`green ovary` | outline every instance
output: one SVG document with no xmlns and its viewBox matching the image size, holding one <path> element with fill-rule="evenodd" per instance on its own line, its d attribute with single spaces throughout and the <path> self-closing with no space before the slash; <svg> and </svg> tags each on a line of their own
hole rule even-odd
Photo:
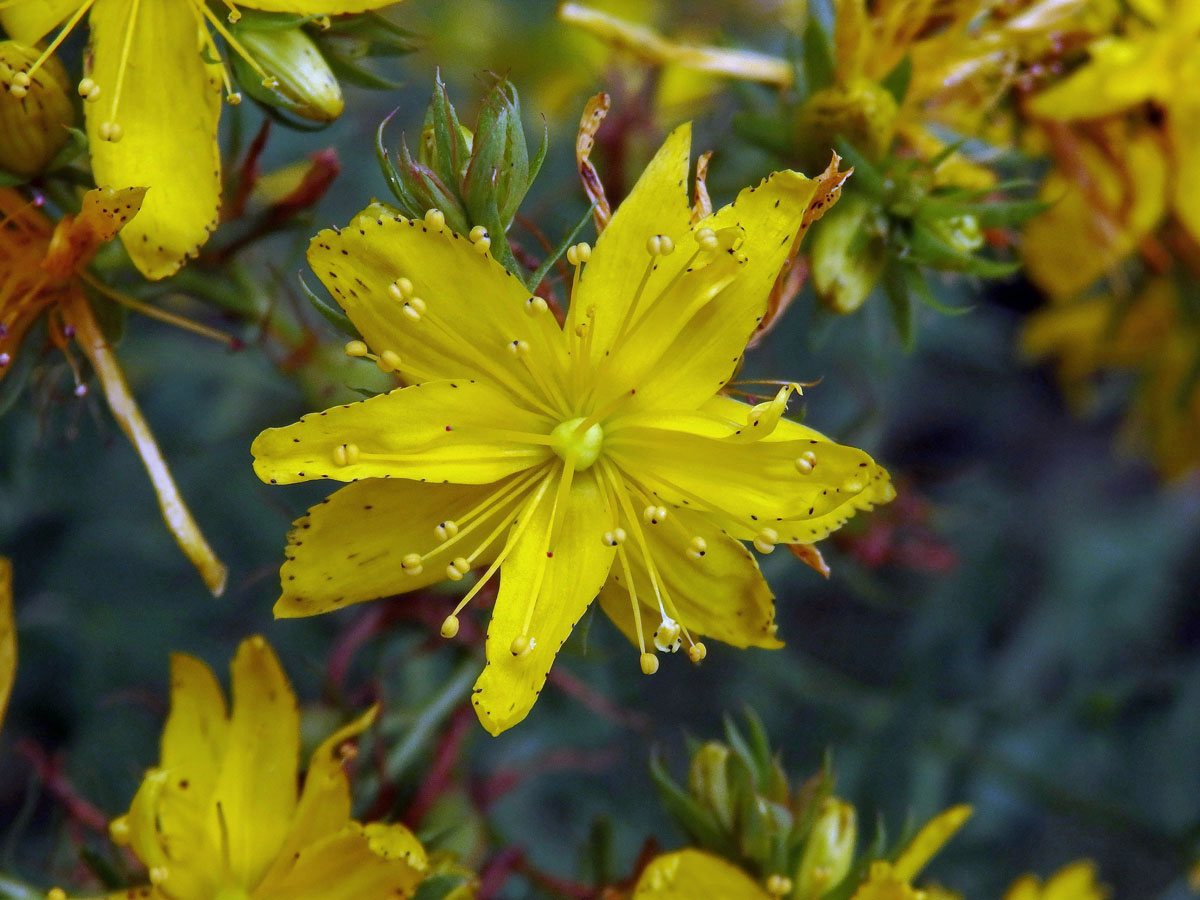
<svg viewBox="0 0 1200 900">
<path fill-rule="evenodd" d="M 551 446 L 557 455 L 565 461 L 572 462 L 575 470 L 585 470 L 594 464 L 601 454 L 603 442 L 603 430 L 599 424 L 594 424 L 580 432 L 578 426 L 586 420 L 581 417 L 562 422 L 551 433 Z"/>
</svg>

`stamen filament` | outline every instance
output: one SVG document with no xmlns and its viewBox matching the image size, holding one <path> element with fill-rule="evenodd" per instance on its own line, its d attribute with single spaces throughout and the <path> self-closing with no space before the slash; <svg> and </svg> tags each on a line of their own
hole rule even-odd
<svg viewBox="0 0 1200 900">
<path fill-rule="evenodd" d="M 431 551 L 421 556 L 422 564 L 435 554 L 445 550 L 469 535 L 479 527 L 495 509 L 514 494 L 519 493 L 530 485 L 536 479 L 543 476 L 547 470 L 545 466 L 522 474 L 487 497 L 466 513 L 455 520 L 459 528 L 458 532 L 441 543 Z M 468 558 L 473 560 L 483 547 L 490 545 L 492 537 L 490 537 Z M 502 522 L 499 527 L 504 527 L 506 523 Z"/>
<path fill-rule="evenodd" d="M 95 0 L 85 0 L 66 22 L 55 37 L 29 69 L 24 72 L 31 79 L 35 74 L 53 54 L 87 12 L 93 4 Z M 0 11 L 27 1 L 28 0 L 8 0 L 8 2 L 0 3 Z"/>
<path fill-rule="evenodd" d="M 193 0 L 193 5 L 202 13 L 236 53 L 243 58 L 260 77 L 264 83 L 274 80 L 237 40 L 216 15 L 211 11 L 203 0 Z"/>
<path fill-rule="evenodd" d="M 106 124 L 112 126 L 116 125 L 124 80 L 137 22 L 137 15 L 141 0 L 132 0 L 118 67 L 117 82 L 114 90 L 113 101 Z M 117 140 L 121 131 L 117 131 L 112 139 Z"/>
<path fill-rule="evenodd" d="M 91 287 L 111 299 L 149 317 L 222 343 L 232 348 L 239 345 L 236 339 L 218 330 L 135 299 L 113 289 L 84 271 L 79 271 L 79 276 Z"/>
</svg>

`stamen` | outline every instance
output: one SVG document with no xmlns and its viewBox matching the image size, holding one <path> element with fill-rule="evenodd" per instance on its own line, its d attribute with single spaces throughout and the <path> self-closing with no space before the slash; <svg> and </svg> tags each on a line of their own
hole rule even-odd
<svg viewBox="0 0 1200 900">
<path fill-rule="evenodd" d="M 528 473 L 524 473 L 510 481 L 486 497 L 474 507 L 454 521 L 445 521 L 435 528 L 435 535 L 441 536 L 438 529 L 443 529 L 447 536 L 442 544 L 422 557 L 426 559 L 434 553 L 443 551 L 457 542 L 464 539 L 477 529 L 497 507 L 517 493 L 525 489 L 536 479 L 543 476 L 549 469 L 550 463 Z M 503 519 L 490 536 L 484 540 L 476 550 L 468 556 L 468 561 L 473 562 L 483 549 L 489 546 L 502 529 L 507 526 L 507 521 Z"/>
<path fill-rule="evenodd" d="M 405 277 L 400 277 L 391 283 L 388 288 L 389 293 L 395 300 L 400 301 L 413 296 L 414 292 L 414 288 L 411 280 Z"/>
<path fill-rule="evenodd" d="M 341 466 L 353 465 L 358 463 L 361 455 L 359 447 L 353 443 L 345 443 L 335 448 L 333 454 L 333 458 L 336 465 Z"/>
<path fill-rule="evenodd" d="M 653 653 L 643 652 L 639 659 L 641 670 L 645 675 L 653 675 L 658 671 L 659 663 L 657 656 Z"/>
<path fill-rule="evenodd" d="M 627 535 L 623 528 L 618 527 L 610 531 L 606 531 L 602 537 L 602 543 L 607 546 L 614 547 L 620 546 L 626 539 Z"/>
<path fill-rule="evenodd" d="M 569 247 L 566 252 L 566 257 L 569 264 L 576 268 L 585 262 L 590 260 L 592 246 L 586 242 L 582 242 Z"/>
<path fill-rule="evenodd" d="M 424 218 L 425 224 L 430 228 L 440 233 L 444 230 L 445 224 L 445 216 L 439 209 L 433 208 L 426 211 Z"/>
<path fill-rule="evenodd" d="M 347 356 L 354 358 L 359 358 L 366 357 L 369 352 L 368 346 L 362 340 L 352 340 L 345 344 L 344 351 Z"/>
<path fill-rule="evenodd" d="M 687 652 L 689 658 L 692 663 L 697 664 L 703 660 L 707 654 L 706 646 L 701 642 L 697 641 L 690 646 Z"/>
<path fill-rule="evenodd" d="M 237 339 L 218 330 L 135 299 L 112 288 L 100 281 L 83 269 L 77 273 L 87 284 L 107 297 L 146 316 L 216 341 L 222 343 L 231 348 L 239 347 Z"/>
<path fill-rule="evenodd" d="M 487 230 L 483 225 L 475 225 L 468 234 L 468 238 L 472 244 L 474 250 L 482 255 L 487 253 L 490 250 L 491 240 Z"/>
<path fill-rule="evenodd" d="M 85 77 L 78 84 L 77 89 L 78 95 L 87 102 L 93 103 L 97 101 L 101 94 L 101 87 L 89 77 Z"/>
<path fill-rule="evenodd" d="M 459 631 L 460 623 L 459 618 L 455 615 L 451 614 L 445 618 L 441 626 L 440 632 L 442 637 L 448 639 L 455 637 Z"/>
<path fill-rule="evenodd" d="M 657 506 L 651 505 L 646 507 L 643 513 L 643 519 L 647 524 L 656 525 L 665 520 L 668 514 L 667 509 L 663 506 Z"/>
<path fill-rule="evenodd" d="M 118 67 L 117 81 L 108 120 L 99 126 L 98 133 L 100 139 L 114 143 L 119 142 L 123 135 L 123 129 L 117 122 L 119 108 L 126 71 L 128 67 L 128 60 L 132 45 L 141 0 L 132 0 L 129 10 L 125 35 Z"/>
<path fill-rule="evenodd" d="M 452 520 L 447 520 L 434 527 L 434 532 L 439 541 L 444 542 L 451 538 L 455 537 L 459 532 L 459 527 L 456 521 Z"/>
<path fill-rule="evenodd" d="M 652 257 L 665 256 L 670 255 L 674 249 L 674 245 L 672 239 L 666 235 L 657 234 L 651 236 L 647 242 L 647 251 Z"/>
<path fill-rule="evenodd" d="M 401 561 L 402 570 L 407 574 L 415 576 L 421 574 L 423 570 L 422 562 L 422 558 L 419 554 L 410 552 L 403 557 Z"/>
<path fill-rule="evenodd" d="M 193 0 L 193 6 L 206 18 L 212 23 L 213 27 L 226 41 L 233 50 L 246 61 L 251 68 L 260 77 L 263 86 L 273 89 L 278 86 L 278 79 L 266 72 L 255 58 L 254 59 L 236 39 L 216 14 L 211 11 L 203 0 Z"/>
<path fill-rule="evenodd" d="M 704 538 L 698 536 L 694 536 L 691 541 L 688 548 L 687 553 L 689 557 L 695 560 L 699 560 L 705 556 L 707 551 L 707 544 Z"/>
<path fill-rule="evenodd" d="M 522 657 L 528 654 L 532 650 L 536 642 L 535 640 L 522 634 L 514 638 L 510 646 L 510 651 L 514 657 Z"/>
<path fill-rule="evenodd" d="M 681 627 L 675 620 L 668 616 L 664 615 L 660 625 L 656 630 L 653 637 L 655 647 L 661 652 L 677 652 L 680 646 Z"/>
<path fill-rule="evenodd" d="M 718 249 L 719 245 L 719 241 L 714 230 L 706 227 L 697 230 L 695 233 L 695 238 L 698 245 L 702 250 L 711 251 Z"/>
<path fill-rule="evenodd" d="M 461 580 L 466 573 L 470 570 L 470 564 L 464 557 L 457 557 L 447 566 L 446 573 L 449 579 L 455 581 Z"/>
<path fill-rule="evenodd" d="M 16 73 L 13 78 L 13 82 L 9 89 L 15 96 L 22 97 L 32 82 L 32 78 L 53 54 L 91 7 L 95 0 L 85 0 L 66 22 L 52 41 L 34 62 L 29 69 L 23 72 Z M 10 4 L 5 4 L 1 8 L 6 8 Z"/>
<path fill-rule="evenodd" d="M 771 528 L 763 528 L 753 540 L 753 546 L 761 553 L 766 554 L 770 554 L 774 549 L 779 540 L 778 532 Z"/>
<path fill-rule="evenodd" d="M 242 14 L 230 0 L 222 0 L 222 3 L 226 6 L 229 11 L 227 17 L 227 21 L 232 24 L 236 24 L 242 18 Z"/>
<path fill-rule="evenodd" d="M 525 303 L 525 311 L 527 315 L 534 316 L 547 312 L 549 308 L 545 299 L 537 296 L 531 296 Z"/>
</svg>

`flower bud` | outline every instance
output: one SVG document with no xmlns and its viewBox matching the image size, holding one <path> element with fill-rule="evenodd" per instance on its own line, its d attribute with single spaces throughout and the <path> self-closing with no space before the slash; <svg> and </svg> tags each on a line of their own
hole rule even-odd
<svg viewBox="0 0 1200 900">
<path fill-rule="evenodd" d="M 863 78 L 847 84 L 834 86 L 815 92 L 801 107 L 797 124 L 798 137 L 801 150 L 801 165 L 805 170 L 820 171 L 828 161 L 835 139 L 841 138 L 847 141 L 872 162 L 886 157 L 894 135 L 898 106 L 892 94 L 878 83 Z"/>
<path fill-rule="evenodd" d="M 39 56 L 39 51 L 15 41 L 0 41 L 0 135 L 0 169 L 24 177 L 30 177 L 42 171 L 69 140 L 68 128 L 74 123 L 74 110 L 70 96 L 72 89 L 63 66 L 56 56 L 50 56 L 29 78 L 29 82 L 20 98 L 10 91 L 15 75 L 28 71 Z"/>
<path fill-rule="evenodd" d="M 837 314 L 848 314 L 859 308 L 877 283 L 886 262 L 885 249 L 879 233 L 878 210 L 868 198 L 852 195 L 846 196 L 814 226 L 811 253 L 812 278 L 815 291 L 823 304 Z"/>
<path fill-rule="evenodd" d="M 317 122 L 330 122 L 343 112 L 344 101 L 339 82 L 315 43 L 301 28 L 261 28 L 245 27 L 237 30 L 237 38 L 247 52 L 274 80 L 269 89 L 285 100 L 283 107 L 297 116 Z M 277 98 L 263 95 L 245 69 L 239 68 L 239 79 L 250 93 L 269 102 L 275 102 Z"/>
<path fill-rule="evenodd" d="M 853 860 L 857 834 L 856 812 L 852 805 L 835 797 L 830 797 L 824 801 L 819 814 L 808 836 L 800 863 L 795 874 L 795 890 L 792 896 L 798 900 L 817 900 L 838 885 L 846 876 Z"/>
<path fill-rule="evenodd" d="M 980 248 L 984 242 L 984 236 L 977 217 L 969 214 L 964 214 L 934 221 L 930 223 L 930 227 L 946 244 L 963 253 L 971 253 Z"/>
<path fill-rule="evenodd" d="M 732 832 L 735 816 L 736 803 L 731 793 L 727 765 L 731 752 L 728 747 L 717 742 L 710 742 L 703 745 L 692 757 L 688 775 L 689 793 L 713 814 L 717 821 L 726 832 Z"/>
</svg>

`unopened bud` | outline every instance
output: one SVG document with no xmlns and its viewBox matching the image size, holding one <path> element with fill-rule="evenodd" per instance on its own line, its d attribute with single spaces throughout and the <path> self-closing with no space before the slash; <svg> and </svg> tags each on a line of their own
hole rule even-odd
<svg viewBox="0 0 1200 900">
<path fill-rule="evenodd" d="M 878 235 L 872 233 L 878 213 L 872 201 L 864 196 L 846 196 L 813 227 L 811 258 L 813 286 L 821 302 L 834 313 L 847 314 L 858 310 L 876 285 L 886 262 L 885 249 Z"/>
<path fill-rule="evenodd" d="M 797 128 L 800 143 L 801 165 L 805 171 L 821 171 L 829 160 L 834 139 L 839 137 L 847 141 L 873 162 L 886 156 L 893 138 L 899 108 L 893 96 L 886 88 L 871 80 L 858 79 L 843 85 L 837 85 L 815 92 L 801 107 Z"/>
<path fill-rule="evenodd" d="M 723 744 L 716 742 L 707 742 L 693 756 L 689 767 L 688 780 L 689 793 L 713 814 L 724 829 L 731 832 L 735 821 L 735 805 L 728 776 L 728 764 L 730 749 Z"/>
<path fill-rule="evenodd" d="M 15 41 L 0 41 L 0 136 L 0 169 L 26 178 L 39 173 L 53 160 L 69 139 L 68 127 L 74 124 L 74 109 L 70 96 L 74 89 L 61 62 L 52 54 L 31 76 L 27 72 L 39 57 L 39 51 Z"/>
<path fill-rule="evenodd" d="M 826 799 L 808 837 L 800 863 L 795 874 L 796 891 L 793 895 L 798 900 L 817 900 L 839 884 L 848 874 L 854 855 L 857 833 L 856 811 L 852 805 L 835 797 Z"/>
<path fill-rule="evenodd" d="M 313 121 L 326 122 L 336 119 L 344 110 L 344 101 L 340 86 L 331 68 L 315 44 L 301 28 L 256 28 L 243 24 L 236 32 L 236 37 L 248 54 L 268 73 L 269 78 L 262 84 L 287 100 L 285 108 L 296 115 Z M 258 88 L 252 78 L 241 78 L 243 86 L 252 92 Z"/>
</svg>

